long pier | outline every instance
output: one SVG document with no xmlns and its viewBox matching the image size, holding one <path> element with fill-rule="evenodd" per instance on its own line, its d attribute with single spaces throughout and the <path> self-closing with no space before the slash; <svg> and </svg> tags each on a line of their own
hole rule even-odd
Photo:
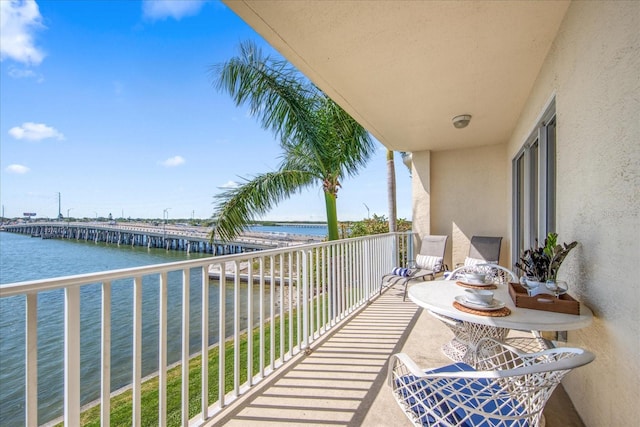
<svg viewBox="0 0 640 427">
<path fill-rule="evenodd" d="M 108 224 L 97 222 L 34 222 L 29 223 L 6 225 L 2 227 L 2 231 L 24 234 L 45 239 L 51 238 L 100 242 L 119 245 L 142 246 L 172 250 L 223 255 L 277 248 L 321 241 L 322 237 L 312 236 L 292 235 L 285 233 L 244 233 L 233 241 L 229 242 L 210 242 L 211 228 L 201 227 L 178 226 L 166 224 L 156 226 L 132 223 Z"/>
</svg>

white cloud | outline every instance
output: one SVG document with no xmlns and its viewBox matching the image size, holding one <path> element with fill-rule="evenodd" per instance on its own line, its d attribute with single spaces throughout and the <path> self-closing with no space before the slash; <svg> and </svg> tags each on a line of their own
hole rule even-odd
<svg viewBox="0 0 640 427">
<path fill-rule="evenodd" d="M 44 28 L 38 6 L 35 0 L 0 0 L 0 60 L 7 58 L 30 65 L 39 65 L 45 56 L 41 49 L 35 46 L 33 38 L 35 31 Z"/>
<path fill-rule="evenodd" d="M 154 20 L 158 20 L 165 19 L 170 17 L 179 20 L 184 17 L 196 15 L 200 10 L 204 4 L 204 0 L 143 0 L 143 13 L 145 17 Z"/>
<path fill-rule="evenodd" d="M 24 69 L 18 68 L 11 66 L 9 69 L 8 73 L 10 77 L 15 78 L 29 78 L 36 77 L 36 75 L 34 71 L 29 69 Z"/>
<path fill-rule="evenodd" d="M 177 156 L 172 157 L 165 160 L 160 163 L 162 165 L 166 167 L 175 167 L 183 164 L 187 161 L 181 156 L 177 155 Z"/>
<path fill-rule="evenodd" d="M 229 189 L 232 188 L 236 188 L 240 185 L 236 182 L 231 180 L 226 183 L 220 186 L 219 188 L 225 188 Z"/>
<path fill-rule="evenodd" d="M 64 135 L 54 128 L 41 123 L 25 122 L 20 126 L 14 127 L 9 130 L 9 134 L 16 139 L 21 140 L 23 139 L 31 141 L 37 141 L 49 138 L 55 138 L 59 140 L 64 140 Z"/>
<path fill-rule="evenodd" d="M 15 164 L 10 164 L 12 165 L 8 165 L 5 169 L 6 172 L 16 174 L 24 174 L 30 171 L 31 170 L 27 167 L 23 165 Z"/>
</svg>

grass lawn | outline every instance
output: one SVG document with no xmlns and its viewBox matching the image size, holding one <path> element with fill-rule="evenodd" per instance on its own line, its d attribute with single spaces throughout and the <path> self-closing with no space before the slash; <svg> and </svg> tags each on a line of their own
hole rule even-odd
<svg viewBox="0 0 640 427">
<path fill-rule="evenodd" d="M 181 388 L 182 384 L 181 365 L 179 364 L 167 371 L 167 425 L 172 426 L 179 426 L 181 422 Z M 158 378 L 154 377 L 142 383 L 141 400 L 141 418 L 143 426 L 158 426 L 158 403 L 159 399 Z M 111 398 L 110 426 L 130 426 L 132 422 L 132 390 L 130 389 L 118 395 Z M 189 419 L 201 411 L 201 354 L 192 358 L 189 363 Z M 219 391 L 218 370 L 220 358 L 220 346 L 215 346 L 209 349 L 209 393 L 208 400 L 210 405 L 219 399 Z M 267 321 L 264 325 L 264 343 L 265 365 L 269 365 L 270 357 L 271 332 L 275 333 L 275 359 L 280 358 L 280 317 L 275 317 L 274 321 Z M 234 389 L 233 379 L 234 341 L 229 340 L 224 344 L 225 370 L 225 387 L 226 393 Z M 248 337 L 245 333 L 240 336 L 240 384 L 247 382 L 247 359 Z M 100 404 L 83 411 L 81 415 L 81 426 L 100 426 Z M 252 330 L 253 338 L 253 374 L 259 373 L 260 339 L 260 331 L 258 326 Z M 284 335 L 286 350 L 289 340 L 289 326 L 290 316 L 285 314 Z M 297 341 L 297 328 L 293 327 L 293 342 L 295 347 Z M 295 321 L 297 313 L 294 309 L 292 315 Z"/>
</svg>

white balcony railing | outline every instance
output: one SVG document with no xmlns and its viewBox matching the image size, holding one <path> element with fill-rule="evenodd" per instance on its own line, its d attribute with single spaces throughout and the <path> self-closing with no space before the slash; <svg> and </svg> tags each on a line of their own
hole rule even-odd
<svg viewBox="0 0 640 427">
<path fill-rule="evenodd" d="M 25 383 L 24 425 L 37 426 L 39 406 L 51 403 L 38 401 L 38 388 L 43 385 L 38 374 L 38 356 L 39 304 L 45 294 L 58 292 L 64 300 L 64 368 L 58 375 L 63 376 L 62 422 L 66 425 L 80 425 L 81 406 L 90 402 L 99 403 L 102 426 L 111 424 L 111 392 L 122 387 L 122 372 L 131 389 L 132 411 L 131 425 L 142 425 L 143 352 L 153 351 L 157 365 L 152 368 L 158 383 L 157 413 L 159 426 L 167 425 L 168 404 L 167 400 L 168 372 L 172 363 L 181 363 L 180 425 L 201 424 L 306 348 L 377 293 L 380 277 L 411 254 L 412 235 L 399 233 L 373 236 L 234 255 L 223 256 L 113 271 L 4 285 L 0 287 L 0 298 L 24 299 L 25 325 L 24 373 Z M 190 400 L 190 359 L 200 355 L 199 405 Z M 131 358 L 112 360 L 113 346 L 130 346 Z M 95 313 L 89 313 L 84 305 L 91 292 L 102 295 Z M 94 351 L 83 329 L 88 322 L 94 322 L 96 332 Z M 209 354 L 219 344 L 218 366 L 209 366 Z M 233 357 L 223 357 L 225 344 L 233 346 Z M 217 401 L 209 400 L 212 388 L 217 390 Z M 241 351 L 242 340 L 246 340 L 246 356 Z M 142 319 L 151 311 L 155 312 L 150 321 Z M 232 385 L 224 383 L 228 376 L 233 378 Z M 0 347 L 0 360 L 7 358 Z"/>
</svg>

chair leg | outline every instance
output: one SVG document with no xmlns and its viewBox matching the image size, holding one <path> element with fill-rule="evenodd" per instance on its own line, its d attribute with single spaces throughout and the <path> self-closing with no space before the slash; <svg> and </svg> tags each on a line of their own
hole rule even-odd
<svg viewBox="0 0 640 427">
<path fill-rule="evenodd" d="M 394 286 L 397 282 L 398 284 L 398 278 L 402 278 L 401 277 L 391 274 L 387 274 L 382 277 L 380 285 L 380 289 L 379 293 L 381 296 L 385 281 L 386 278 L 391 277 L 391 279 L 389 279 L 388 284 L 389 287 Z"/>
<path fill-rule="evenodd" d="M 404 287 L 403 302 L 407 300 L 406 299 L 408 287 L 409 278 L 408 278 L 404 280 Z"/>
</svg>

